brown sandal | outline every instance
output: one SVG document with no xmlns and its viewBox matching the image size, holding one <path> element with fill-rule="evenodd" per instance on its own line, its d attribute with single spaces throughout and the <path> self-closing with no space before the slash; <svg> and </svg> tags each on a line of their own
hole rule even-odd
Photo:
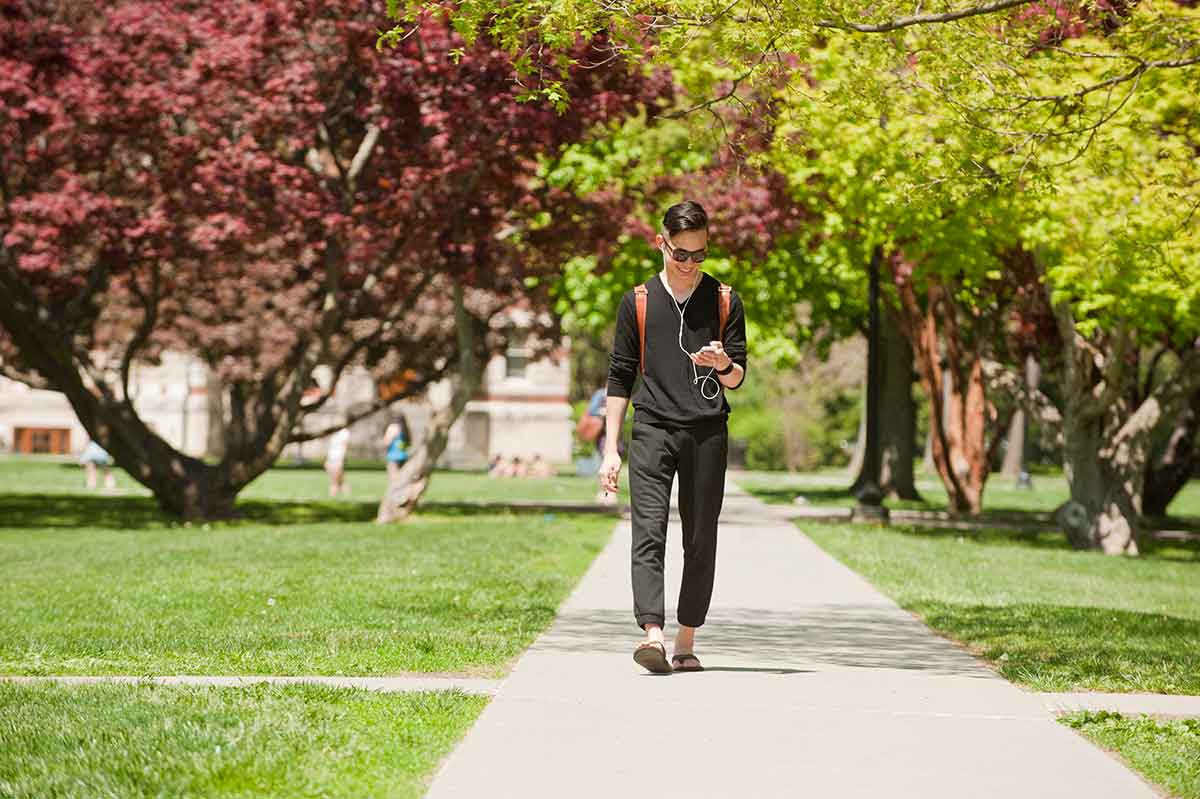
<svg viewBox="0 0 1200 799">
<path fill-rule="evenodd" d="M 673 670 L 666 657 L 664 644 L 656 641 L 649 641 L 640 643 L 634 653 L 634 660 L 649 671 L 656 674 L 670 674 Z"/>
<path fill-rule="evenodd" d="M 678 653 L 672 656 L 671 661 L 675 671 L 684 672 L 696 672 L 703 671 L 704 667 L 694 653 Z M 695 662 L 696 666 L 683 666 L 682 664 L 690 660 Z"/>
</svg>

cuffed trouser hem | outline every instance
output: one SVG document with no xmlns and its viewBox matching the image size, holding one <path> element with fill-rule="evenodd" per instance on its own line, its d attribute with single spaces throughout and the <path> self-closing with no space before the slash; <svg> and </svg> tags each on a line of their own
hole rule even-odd
<svg viewBox="0 0 1200 799">
<path fill-rule="evenodd" d="M 701 619 L 698 621 L 692 621 L 686 620 L 682 618 L 677 618 L 679 625 L 695 628 L 701 627 L 705 623 L 705 619 Z"/>
<path fill-rule="evenodd" d="M 661 628 L 665 627 L 665 617 L 646 614 L 636 616 L 636 621 L 640 628 L 645 629 L 646 624 L 655 624 Z"/>
</svg>

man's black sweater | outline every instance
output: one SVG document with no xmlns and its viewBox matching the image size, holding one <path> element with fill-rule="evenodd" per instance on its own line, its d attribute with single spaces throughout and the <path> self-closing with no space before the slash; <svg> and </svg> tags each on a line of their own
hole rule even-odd
<svg viewBox="0 0 1200 799">
<path fill-rule="evenodd" d="M 635 420 L 659 425 L 688 427 L 727 417 L 730 409 L 724 395 L 724 386 L 715 398 L 706 400 L 700 389 L 711 396 L 717 387 L 718 376 L 714 373 L 711 380 L 703 381 L 710 368 L 696 366 L 696 372 L 702 379 L 700 385 L 694 381 L 693 364 L 680 347 L 680 313 L 683 308 L 666 289 L 659 275 L 647 282 L 645 369 L 635 394 L 633 390 L 638 373 L 640 344 L 634 290 L 623 295 L 618 311 L 615 337 L 608 378 L 608 396 L 632 398 L 635 409 Z M 690 353 L 696 352 L 719 337 L 719 281 L 704 273 L 687 305 L 683 320 L 682 346 Z M 728 356 L 745 370 L 747 363 L 745 321 L 743 303 L 733 291 L 722 345 Z"/>
</svg>

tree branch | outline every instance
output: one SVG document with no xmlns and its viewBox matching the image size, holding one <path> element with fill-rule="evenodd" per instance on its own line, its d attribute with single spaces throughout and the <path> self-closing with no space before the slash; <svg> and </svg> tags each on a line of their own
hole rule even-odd
<svg viewBox="0 0 1200 799">
<path fill-rule="evenodd" d="M 1056 95 L 1012 95 L 1014 98 L 1032 102 L 1059 102 L 1069 99 L 1075 99 L 1083 97 L 1093 92 L 1133 80 L 1151 69 L 1180 68 L 1200 64 L 1200 56 L 1188 59 L 1149 61 L 1143 61 L 1133 56 L 1128 55 L 1124 57 L 1138 59 L 1137 65 L 1127 73 L 1087 86 L 1074 92 Z"/>
<path fill-rule="evenodd" d="M 993 2 L 938 14 L 919 14 L 900 18 L 877 24 L 867 24 L 853 23 L 843 20 L 820 20 L 815 24 L 819 27 L 840 29 L 864 33 L 883 33 L 917 25 L 951 22 L 956 20 L 995 13 L 1004 10 L 1033 3 L 1036 0 L 997 0 Z"/>
<path fill-rule="evenodd" d="M 990 393 L 1003 394 L 1009 397 L 1038 423 L 1044 437 L 1048 432 L 1051 437 L 1050 443 L 1056 448 L 1063 445 L 1063 416 L 1051 400 L 1040 390 L 1030 386 L 1022 376 L 999 362 L 985 359 L 983 366 L 985 379 Z"/>
<path fill-rule="evenodd" d="M 381 131 L 379 127 L 369 123 L 367 131 L 361 143 L 352 160 L 347 176 L 347 181 L 351 191 L 353 191 L 358 177 L 368 161 L 377 142 Z"/>
<path fill-rule="evenodd" d="M 715 105 L 734 96 L 741 83 L 752 75 L 774 49 L 775 44 L 781 34 L 776 34 L 769 42 L 757 61 L 742 74 L 735 78 L 727 91 L 718 96 L 696 104 L 684 110 L 662 115 L 663 119 L 677 119 L 699 110 L 710 109 Z"/>
<path fill-rule="evenodd" d="M 157 322 L 160 285 L 160 272 L 156 261 L 152 269 L 149 296 L 143 292 L 137 282 L 136 275 L 130 275 L 130 285 L 135 295 L 143 305 L 144 312 L 142 320 L 122 356 L 120 369 L 122 398 L 126 405 L 132 409 L 132 401 L 129 395 L 129 380 L 132 363 L 136 355 L 149 339 Z"/>
</svg>

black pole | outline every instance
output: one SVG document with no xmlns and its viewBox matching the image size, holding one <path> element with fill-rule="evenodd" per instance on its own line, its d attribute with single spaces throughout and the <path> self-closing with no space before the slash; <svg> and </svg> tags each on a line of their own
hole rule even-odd
<svg viewBox="0 0 1200 799">
<path fill-rule="evenodd" d="M 869 268 L 869 310 L 866 409 L 866 446 L 862 486 L 856 496 L 858 503 L 853 516 L 860 520 L 886 524 L 889 512 L 882 504 L 883 497 L 880 485 L 882 453 L 879 438 L 880 393 L 882 378 L 882 354 L 880 346 L 879 274 L 882 258 L 882 246 L 876 246 L 872 252 Z"/>
</svg>

